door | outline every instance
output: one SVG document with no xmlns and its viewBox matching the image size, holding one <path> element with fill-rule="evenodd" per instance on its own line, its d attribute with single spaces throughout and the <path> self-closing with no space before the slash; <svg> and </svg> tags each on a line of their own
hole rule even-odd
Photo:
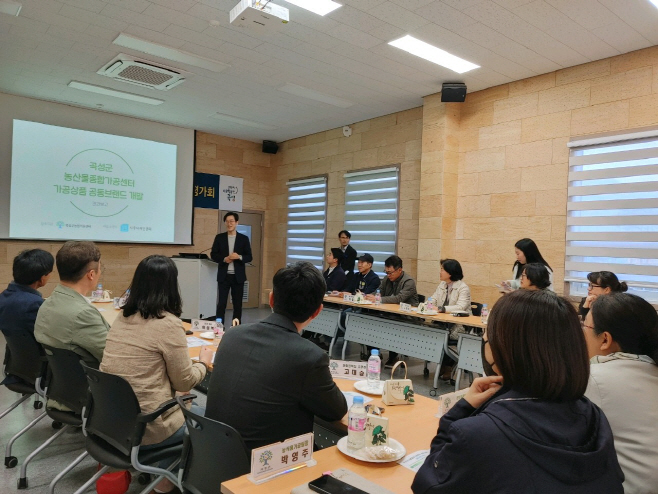
<svg viewBox="0 0 658 494">
<path fill-rule="evenodd" d="M 244 287 L 243 308 L 255 308 L 259 307 L 262 258 L 262 228 L 263 212 L 256 212 L 246 211 L 244 212 L 238 212 L 239 220 L 237 228 L 238 233 L 246 235 L 249 239 L 252 251 L 253 258 L 251 263 L 246 263 L 246 274 L 247 280 Z M 226 212 L 219 210 L 219 233 L 226 232 L 226 227 L 223 221 L 223 217 Z M 230 295 L 227 308 L 233 309 Z"/>
</svg>

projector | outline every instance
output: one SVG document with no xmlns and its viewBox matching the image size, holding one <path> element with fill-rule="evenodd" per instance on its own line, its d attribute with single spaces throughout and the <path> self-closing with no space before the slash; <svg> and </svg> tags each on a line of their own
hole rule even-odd
<svg viewBox="0 0 658 494">
<path fill-rule="evenodd" d="M 266 0 L 241 0 L 230 12 L 230 21 L 231 25 L 251 30 L 255 32 L 267 34 L 277 32 L 283 26 L 289 22 L 289 9 L 276 5 Z"/>
</svg>

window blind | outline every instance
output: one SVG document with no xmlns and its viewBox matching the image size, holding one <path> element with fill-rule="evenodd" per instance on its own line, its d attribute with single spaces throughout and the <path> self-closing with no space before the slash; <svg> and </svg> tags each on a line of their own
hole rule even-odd
<svg viewBox="0 0 658 494">
<path fill-rule="evenodd" d="M 397 167 L 345 174 L 346 185 L 345 208 L 345 227 L 352 235 L 350 243 L 357 251 L 359 255 L 370 253 L 374 259 L 373 270 L 380 276 L 384 276 L 384 260 L 389 256 L 396 253 L 396 246 L 398 219 L 398 199 L 399 171 Z"/>
<path fill-rule="evenodd" d="M 286 249 L 286 264 L 302 261 L 308 261 L 314 264 L 318 269 L 322 270 L 324 258 L 324 246 L 326 226 L 327 188 L 326 176 L 288 182 L 287 244 Z"/>
<path fill-rule="evenodd" d="M 569 282 L 572 294 L 585 294 L 587 287 L 587 273 L 594 271 L 611 271 L 629 285 L 629 290 L 651 301 L 658 301 L 658 137 L 571 148 L 568 196 L 567 232 L 566 237 L 565 281 Z"/>
</svg>

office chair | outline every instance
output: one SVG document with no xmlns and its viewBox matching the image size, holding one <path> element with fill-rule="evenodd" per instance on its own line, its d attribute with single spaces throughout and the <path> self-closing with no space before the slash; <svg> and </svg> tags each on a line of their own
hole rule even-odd
<svg viewBox="0 0 658 494">
<path fill-rule="evenodd" d="M 74 494 L 82 494 L 110 468 L 123 469 L 133 468 L 140 472 L 157 476 L 141 493 L 147 494 L 165 477 L 178 485 L 178 478 L 170 470 L 178 465 L 183 447 L 183 443 L 140 451 L 140 446 L 147 424 L 178 404 L 175 399 L 167 401 L 152 413 L 142 413 L 137 397 L 129 383 L 121 377 L 91 368 L 83 362 L 82 366 L 89 386 L 89 393 L 83 416 L 83 431 L 86 437 L 86 452 L 71 463 L 58 477 L 62 476 L 75 467 L 88 454 L 104 466 L 80 488 Z M 148 465 L 170 458 L 176 459 L 167 470 Z M 194 399 L 193 395 L 187 395 L 184 400 Z M 55 477 L 51 486 L 59 479 Z"/>
<path fill-rule="evenodd" d="M 32 335 L 24 332 L 18 332 L 14 334 L 5 335 L 6 343 L 5 363 L 4 373 L 6 377 L 2 384 L 8 389 L 23 395 L 0 414 L 0 419 L 7 415 L 25 401 L 35 394 L 34 409 L 39 410 L 43 408 L 43 404 L 38 393 L 39 384 L 47 369 L 47 362 L 43 355 L 43 351 Z M 18 459 L 11 455 L 13 443 L 28 430 L 45 417 L 47 413 L 43 412 L 11 438 L 6 446 L 5 457 L 5 466 L 10 469 L 17 465 Z"/>
<path fill-rule="evenodd" d="M 179 472 L 179 484 L 184 494 L 216 494 L 222 482 L 244 475 L 250 471 L 250 454 L 239 433 L 233 428 L 225 424 L 196 414 L 185 408 L 182 400 L 178 398 L 179 403 L 184 414 L 187 426 L 187 430 L 181 462 L 182 466 Z"/>
</svg>

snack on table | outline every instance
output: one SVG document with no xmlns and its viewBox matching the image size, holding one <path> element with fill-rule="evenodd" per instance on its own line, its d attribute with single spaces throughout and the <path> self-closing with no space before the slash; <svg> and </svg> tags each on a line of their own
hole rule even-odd
<svg viewBox="0 0 658 494">
<path fill-rule="evenodd" d="M 363 449 L 365 456 L 373 460 L 382 460 L 393 459 L 397 456 L 399 452 L 395 449 L 389 446 L 385 445 L 369 447 Z"/>
</svg>

